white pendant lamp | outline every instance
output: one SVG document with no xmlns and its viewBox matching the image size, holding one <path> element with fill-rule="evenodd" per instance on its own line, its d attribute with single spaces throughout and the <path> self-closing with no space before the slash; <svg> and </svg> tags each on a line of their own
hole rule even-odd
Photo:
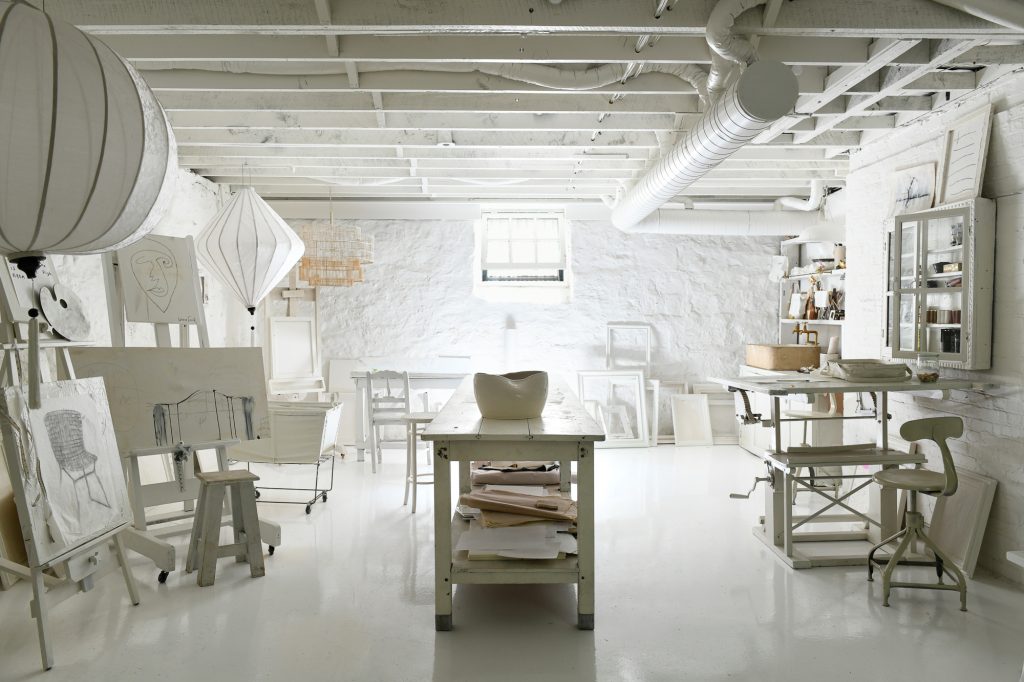
<svg viewBox="0 0 1024 682">
<path fill-rule="evenodd" d="M 196 243 L 198 257 L 235 295 L 246 307 L 251 314 L 255 314 L 256 306 L 295 265 L 304 254 L 304 245 L 301 239 L 269 205 L 261 199 L 250 186 L 237 192 L 228 204 L 223 207 L 198 237 Z"/>
<path fill-rule="evenodd" d="M 162 108 L 139 75 L 106 45 L 69 24 L 55 20 L 21 0 L 0 2 L 0 253 L 18 264 L 31 278 L 45 254 L 89 254 L 113 250 L 132 243 L 151 230 L 169 202 L 177 160 L 175 142 Z"/>
</svg>

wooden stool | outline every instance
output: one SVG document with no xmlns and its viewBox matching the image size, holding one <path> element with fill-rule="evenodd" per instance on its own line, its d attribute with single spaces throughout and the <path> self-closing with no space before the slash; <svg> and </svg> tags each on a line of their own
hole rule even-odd
<svg viewBox="0 0 1024 682">
<path fill-rule="evenodd" d="M 262 577 L 265 573 L 255 495 L 254 482 L 260 480 L 258 476 L 246 470 L 232 470 L 195 474 L 200 481 L 200 489 L 185 570 L 187 574 L 199 567 L 197 583 L 200 587 L 214 585 L 217 559 L 233 555 L 238 563 L 249 562 L 252 577 Z M 234 544 L 219 546 L 219 539 L 226 487 L 230 489 Z"/>
</svg>

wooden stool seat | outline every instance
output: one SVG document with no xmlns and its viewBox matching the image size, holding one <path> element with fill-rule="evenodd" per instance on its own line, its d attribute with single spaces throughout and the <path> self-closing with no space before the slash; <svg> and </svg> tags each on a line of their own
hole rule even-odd
<svg viewBox="0 0 1024 682">
<path fill-rule="evenodd" d="M 234 556 L 238 563 L 249 562 L 251 576 L 255 578 L 265 575 L 254 483 L 261 479 L 248 470 L 229 470 L 196 473 L 200 487 L 185 571 L 190 574 L 198 565 L 199 571 L 196 583 L 200 586 L 214 585 L 217 558 Z M 225 496 L 230 490 L 230 497 L 234 543 L 221 546 L 219 540 Z"/>
<path fill-rule="evenodd" d="M 872 477 L 875 482 L 882 486 L 927 493 L 941 493 L 945 486 L 945 474 L 925 469 L 890 469 L 877 472 Z"/>
</svg>

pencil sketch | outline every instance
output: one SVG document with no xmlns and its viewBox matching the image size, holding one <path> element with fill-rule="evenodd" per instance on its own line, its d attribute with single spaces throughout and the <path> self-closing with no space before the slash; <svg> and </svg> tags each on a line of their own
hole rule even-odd
<svg viewBox="0 0 1024 682">
<path fill-rule="evenodd" d="M 251 440 L 268 437 L 271 432 L 261 348 L 184 349 L 180 348 L 75 348 L 70 351 L 72 363 L 78 376 L 100 376 L 106 381 L 117 440 L 122 452 L 161 445 L 172 445 L 180 441 L 190 444 L 230 439 Z"/>
<path fill-rule="evenodd" d="M 163 403 L 155 405 L 153 409 L 154 436 L 158 445 L 166 445 L 180 442 L 193 443 L 230 439 L 255 440 L 254 416 L 255 398 L 251 396 L 232 396 L 212 389 L 195 391 L 184 399 L 174 403 Z"/>
<path fill-rule="evenodd" d="M 80 515 L 82 502 L 77 485 L 80 481 L 84 481 L 89 501 L 110 508 L 110 504 L 102 483 L 96 472 L 98 456 L 86 450 L 84 439 L 84 417 L 80 411 L 65 409 L 45 413 L 44 422 L 50 444 L 62 476 L 66 475 L 73 485 Z M 90 486 L 90 476 L 94 482 Z M 95 493 L 92 486 L 96 487 Z"/>
<path fill-rule="evenodd" d="M 15 500 L 22 519 L 31 558 L 41 564 L 102 534 L 130 522 L 132 517 L 103 380 L 93 378 L 42 384 L 40 391 L 42 408 L 29 408 L 26 389 L 20 386 L 7 388 L 3 400 L 5 448 L 12 477 L 16 477 Z"/>
<path fill-rule="evenodd" d="M 175 323 L 194 323 L 199 315 L 194 288 L 195 264 L 189 239 L 151 235 L 117 252 L 120 276 L 127 319 L 134 322 Z"/>
<path fill-rule="evenodd" d="M 897 171 L 894 177 L 894 211 L 898 214 L 912 212 L 931 208 L 935 192 L 935 163 L 927 163 Z"/>
</svg>

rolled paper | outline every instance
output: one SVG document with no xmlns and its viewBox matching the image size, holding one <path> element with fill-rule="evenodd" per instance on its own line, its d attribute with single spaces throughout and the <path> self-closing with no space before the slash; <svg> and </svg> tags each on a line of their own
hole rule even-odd
<svg viewBox="0 0 1024 682">
<path fill-rule="evenodd" d="M 839 337 L 831 337 L 828 344 L 827 351 L 828 354 L 835 354 L 839 353 L 839 344 L 840 340 Z"/>
</svg>

